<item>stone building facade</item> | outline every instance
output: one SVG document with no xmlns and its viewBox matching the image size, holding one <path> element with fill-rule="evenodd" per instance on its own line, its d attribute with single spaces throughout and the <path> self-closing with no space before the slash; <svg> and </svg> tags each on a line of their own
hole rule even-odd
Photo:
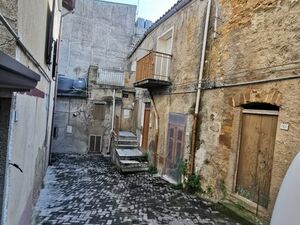
<svg viewBox="0 0 300 225">
<path fill-rule="evenodd" d="M 144 37 L 136 46 L 133 52 L 130 54 L 129 65 L 134 75 L 135 81 L 134 85 L 137 89 L 137 95 L 139 100 L 137 106 L 139 111 L 137 121 L 138 134 L 140 134 L 141 147 L 149 152 L 149 157 L 151 162 L 165 178 L 175 183 L 181 183 L 180 166 L 189 158 L 191 143 L 193 117 L 197 92 L 196 88 L 198 76 L 204 24 L 205 13 L 207 1 L 196 1 L 180 1 L 176 4 L 151 27 L 146 33 Z"/>
<path fill-rule="evenodd" d="M 242 2 L 236 1 L 216 1 L 212 8 L 213 15 L 211 19 L 211 28 L 207 58 L 206 71 L 202 85 L 201 122 L 198 138 L 199 145 L 196 154 L 196 173 L 200 174 L 202 187 L 212 198 L 217 200 L 226 199 L 243 206 L 251 212 L 256 213 L 266 219 L 270 218 L 277 195 L 284 176 L 291 162 L 300 149 L 299 129 L 300 125 L 300 94 L 299 65 L 300 57 L 299 34 L 300 22 L 299 18 L 300 10 L 300 1 L 259 0 Z"/>
<path fill-rule="evenodd" d="M 1 128 L 1 189 L 1 224 L 17 225 L 22 224 L 30 224 L 32 213 L 32 209 L 40 189 L 45 171 L 48 164 L 54 92 L 55 81 L 52 77 L 53 49 L 53 42 L 59 37 L 60 12 L 62 8 L 61 1 L 41 1 L 37 0 L 23 1 L 14 0 L 9 2 L 5 0 L 0 2 L 1 15 L 0 30 L 1 76 L 0 88 Z M 9 62 L 11 67 L 6 75 L 6 68 L 2 65 Z"/>
<path fill-rule="evenodd" d="M 185 1 L 180 1 L 149 29 L 129 57 L 129 66 L 128 82 L 133 83 L 136 88 L 137 104 L 137 133 L 140 137 L 141 147 L 148 151 L 150 159 L 162 175 L 168 175 L 170 181 L 180 182 L 178 175 L 180 162 L 192 163 L 190 159 L 193 130 L 196 132 L 195 155 L 195 168 L 193 172 L 200 177 L 203 194 L 210 199 L 218 201 L 225 200 L 230 207 L 242 206 L 252 215 L 258 212 L 260 217 L 267 220 L 271 215 L 278 191 L 286 171 L 292 160 L 299 151 L 299 105 L 299 28 L 300 22 L 298 18 L 300 3 L 295 1 L 259 0 L 242 2 L 238 1 L 211 1 L 209 28 L 204 67 L 204 75 L 201 84 L 201 92 L 199 117 L 197 127 L 193 129 L 193 115 L 195 110 L 197 89 L 206 9 L 209 1 Z M 181 136 L 178 131 L 184 132 L 184 143 L 181 142 Z M 132 74 L 136 81 L 132 81 Z M 166 65 L 161 62 L 165 59 Z M 178 144 L 179 148 L 173 147 Z"/>
</svg>

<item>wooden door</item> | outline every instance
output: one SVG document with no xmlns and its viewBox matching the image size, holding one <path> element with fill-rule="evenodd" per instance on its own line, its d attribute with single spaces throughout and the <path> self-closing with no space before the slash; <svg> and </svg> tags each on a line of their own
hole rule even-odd
<svg viewBox="0 0 300 225">
<path fill-rule="evenodd" d="M 269 191 L 270 187 L 273 162 L 273 157 L 277 125 L 277 111 L 269 111 L 259 110 L 261 111 L 253 110 L 245 110 L 243 114 L 240 148 L 238 165 L 236 189 L 237 193 L 246 198 L 262 206 L 267 208 L 269 200 Z"/>
<path fill-rule="evenodd" d="M 119 135 L 120 127 L 120 117 L 116 115 L 115 117 L 114 126 L 114 130 L 117 135 Z"/>
<path fill-rule="evenodd" d="M 148 147 L 148 141 L 149 127 L 150 113 L 150 109 L 146 108 L 144 111 L 144 121 L 143 126 L 142 143 L 142 149 L 146 151 Z"/>
<path fill-rule="evenodd" d="M 168 129 L 167 144 L 167 153 L 165 163 L 164 173 L 175 181 L 180 182 L 181 175 L 180 166 L 183 159 L 184 150 L 185 138 L 185 133 L 186 119 L 185 115 L 179 114 L 170 114 L 169 119 Z"/>
</svg>

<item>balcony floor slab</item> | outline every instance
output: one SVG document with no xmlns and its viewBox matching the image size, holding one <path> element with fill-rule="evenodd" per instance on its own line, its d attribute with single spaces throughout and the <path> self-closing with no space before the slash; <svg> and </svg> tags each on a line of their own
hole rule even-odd
<svg viewBox="0 0 300 225">
<path fill-rule="evenodd" d="M 167 87 L 171 85 L 171 82 L 169 81 L 153 79 L 146 79 L 144 80 L 138 81 L 134 83 L 135 88 L 136 87 L 149 89 L 153 89 L 163 87 Z"/>
</svg>

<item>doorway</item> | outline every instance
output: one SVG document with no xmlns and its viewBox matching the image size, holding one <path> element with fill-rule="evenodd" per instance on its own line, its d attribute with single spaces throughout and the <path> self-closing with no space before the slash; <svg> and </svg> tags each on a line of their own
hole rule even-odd
<svg viewBox="0 0 300 225">
<path fill-rule="evenodd" d="M 246 198 L 251 201 L 256 203 L 261 206 L 267 208 L 269 203 L 269 196 L 271 179 L 273 162 L 274 148 L 275 144 L 278 119 L 278 110 L 245 109 L 244 108 L 242 116 L 242 124 L 240 140 L 240 147 L 238 161 L 236 185 L 236 192 L 241 196 Z"/>
<path fill-rule="evenodd" d="M 167 156 L 166 154 L 164 173 L 166 175 L 177 183 L 181 182 L 181 175 L 180 166 L 182 162 L 184 153 L 185 138 L 186 122 L 186 116 L 183 114 L 170 113 L 169 115 L 167 143 Z"/>
<path fill-rule="evenodd" d="M 0 218 L 2 218 L 2 209 L 4 197 L 4 190 L 5 182 L 6 170 L 7 152 L 9 128 L 10 115 L 11 103 L 11 98 L 0 98 L 0 160 L 0 211 Z"/>
<path fill-rule="evenodd" d="M 147 151 L 148 145 L 148 139 L 149 129 L 150 113 L 150 108 L 148 107 L 146 107 L 144 111 L 144 120 L 143 125 L 142 142 L 142 149 L 143 151 Z"/>
</svg>

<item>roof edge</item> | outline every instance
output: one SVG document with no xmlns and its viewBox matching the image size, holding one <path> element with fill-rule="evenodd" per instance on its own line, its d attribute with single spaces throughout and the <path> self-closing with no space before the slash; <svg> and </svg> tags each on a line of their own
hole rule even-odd
<svg viewBox="0 0 300 225">
<path fill-rule="evenodd" d="M 19 62 L 15 59 L 0 51 L 0 69 L 1 73 L 0 82 L 0 87 L 8 89 L 21 90 L 28 90 L 32 89 L 36 87 L 38 81 L 40 81 L 40 75 L 28 68 L 24 65 Z"/>
<path fill-rule="evenodd" d="M 188 4 L 194 0 L 178 0 L 178 2 L 176 3 L 162 16 L 154 23 L 150 27 L 145 33 L 143 36 L 137 43 L 133 49 L 129 54 L 126 58 L 130 58 L 136 51 L 146 38 L 148 35 L 160 25 L 176 13 Z"/>
</svg>

